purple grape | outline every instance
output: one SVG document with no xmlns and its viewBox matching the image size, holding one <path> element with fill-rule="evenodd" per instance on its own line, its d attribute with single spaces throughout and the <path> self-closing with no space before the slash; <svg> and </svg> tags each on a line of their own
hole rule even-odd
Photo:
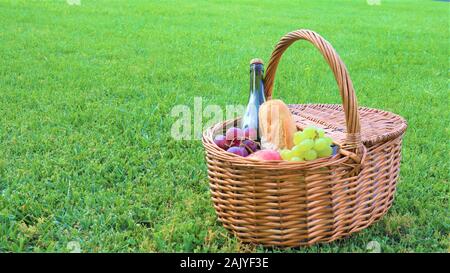
<svg viewBox="0 0 450 273">
<path fill-rule="evenodd" d="M 243 157 L 249 156 L 248 155 L 248 154 L 247 150 L 243 147 L 239 147 L 233 146 L 235 147 L 231 147 L 226 151 Z"/>
<path fill-rule="evenodd" d="M 331 147 L 333 151 L 332 154 L 333 156 L 337 154 L 339 149 L 340 148 L 336 145 L 332 145 Z"/>
<path fill-rule="evenodd" d="M 228 147 L 232 147 L 236 146 L 237 147 L 241 145 L 241 140 L 235 139 L 231 140 L 226 140 L 226 146 Z"/>
<path fill-rule="evenodd" d="M 232 140 L 236 139 L 239 140 L 243 139 L 243 133 L 241 129 L 240 128 L 232 127 L 226 131 L 226 135 L 225 135 L 227 140 Z"/>
<path fill-rule="evenodd" d="M 223 135 L 217 135 L 214 139 L 214 143 L 219 147 L 225 150 L 227 149 L 227 144 L 226 137 Z"/>
<path fill-rule="evenodd" d="M 250 153 L 253 152 L 257 151 L 258 149 L 258 144 L 252 140 L 247 139 L 242 142 L 242 146 L 246 148 Z"/>
<path fill-rule="evenodd" d="M 253 140 L 256 140 L 257 136 L 257 132 L 256 129 L 252 128 L 248 128 L 248 127 L 244 129 L 243 132 L 245 138 Z"/>
</svg>

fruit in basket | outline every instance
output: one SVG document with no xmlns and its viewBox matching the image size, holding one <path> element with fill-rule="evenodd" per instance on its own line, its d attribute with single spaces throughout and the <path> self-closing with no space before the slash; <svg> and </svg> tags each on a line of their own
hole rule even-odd
<svg viewBox="0 0 450 273">
<path fill-rule="evenodd" d="M 214 143 L 219 147 L 223 149 L 227 149 L 227 141 L 225 136 L 223 135 L 217 135 L 214 139 Z"/>
<path fill-rule="evenodd" d="M 275 150 L 260 150 L 256 152 L 249 155 L 248 158 L 253 158 L 263 160 L 282 160 L 282 159 L 279 152 Z"/>
<path fill-rule="evenodd" d="M 309 160 L 315 160 L 317 157 L 317 152 L 313 149 L 309 149 L 311 150 L 308 150 L 304 152 L 304 156 L 305 160 L 311 161 Z"/>
<path fill-rule="evenodd" d="M 241 144 L 241 140 L 237 139 L 232 139 L 234 140 L 226 140 L 226 146 L 227 148 L 235 146 L 240 146 Z"/>
<path fill-rule="evenodd" d="M 333 145 L 331 146 L 332 150 L 332 155 L 336 155 L 338 153 L 339 147 L 340 146 L 335 145 Z"/>
<path fill-rule="evenodd" d="M 301 142 L 301 143 L 297 145 L 299 150 L 302 152 L 304 152 L 310 150 L 314 147 L 314 141 L 311 139 L 306 139 Z"/>
<path fill-rule="evenodd" d="M 231 140 L 242 140 L 244 138 L 244 134 L 242 130 L 240 128 L 234 127 L 232 127 L 227 130 L 225 135 L 226 139 L 230 141 Z"/>
<path fill-rule="evenodd" d="M 284 150 L 280 151 L 280 155 L 283 160 L 288 160 L 288 161 L 292 159 L 294 156 L 293 152 L 291 150 L 287 149 L 282 149 Z"/>
<path fill-rule="evenodd" d="M 310 139 L 314 139 L 315 135 L 316 135 L 316 131 L 314 127 L 308 126 L 310 127 L 306 127 L 303 131 L 304 134 L 306 138 Z"/>
<path fill-rule="evenodd" d="M 243 131 L 244 136 L 246 139 L 255 140 L 257 139 L 257 130 L 253 128 L 245 128 Z"/>
<path fill-rule="evenodd" d="M 237 139 L 227 140 L 225 135 L 216 135 L 214 139 L 214 143 L 219 147 L 225 150 L 226 150 L 231 147 L 238 146 L 240 146 L 242 142 L 242 140 Z"/>
<path fill-rule="evenodd" d="M 325 139 L 327 141 L 328 145 L 332 145 L 333 143 L 333 141 L 331 137 L 323 137 L 323 139 Z"/>
<path fill-rule="evenodd" d="M 337 153 L 338 146 L 334 145 L 332 138 L 325 136 L 324 130 L 320 128 L 316 128 L 312 126 L 308 126 L 302 131 L 296 132 L 293 137 L 293 141 L 295 145 L 291 150 L 285 149 L 281 151 L 281 155 L 284 160 L 293 161 L 314 160 L 318 158 L 328 157 Z"/>
<path fill-rule="evenodd" d="M 333 150 L 331 146 L 327 146 L 327 147 L 321 150 L 317 151 L 317 156 L 320 157 L 327 157 L 332 155 L 333 154 Z"/>
<path fill-rule="evenodd" d="M 254 141 L 250 139 L 245 139 L 247 140 L 242 141 L 241 146 L 246 148 L 249 153 L 252 153 L 257 151 L 258 149 L 258 144 Z"/>
<path fill-rule="evenodd" d="M 261 149 L 268 149 L 276 150 L 280 149 L 291 149 L 294 145 L 293 140 L 295 131 L 297 131 L 294 119 L 287 105 L 282 100 L 269 100 L 262 104 L 259 109 L 259 122 L 261 138 Z"/>
<path fill-rule="evenodd" d="M 323 138 L 325 134 L 324 130 L 321 128 L 316 128 L 316 132 L 319 138 Z"/>
<path fill-rule="evenodd" d="M 252 135 L 252 131 L 248 131 L 247 138 L 244 133 L 241 129 L 235 127 L 231 127 L 233 128 L 228 129 L 225 135 L 216 135 L 214 139 L 215 144 L 222 149 L 241 156 L 245 156 L 258 150 L 260 145 L 254 140 L 249 139 Z"/>
<path fill-rule="evenodd" d="M 307 138 L 303 132 L 301 131 L 299 131 L 294 134 L 294 137 L 293 141 L 295 145 L 297 145 L 304 140 L 307 139 Z"/>
<path fill-rule="evenodd" d="M 327 143 L 329 142 L 323 138 L 319 138 L 314 141 L 314 150 L 318 151 L 323 150 L 331 146 Z"/>
<path fill-rule="evenodd" d="M 290 161 L 299 162 L 303 161 L 305 160 L 301 157 L 295 156 L 296 157 L 292 157 Z"/>
<path fill-rule="evenodd" d="M 231 147 L 226 151 L 243 157 L 244 157 L 248 156 L 248 152 L 246 148 L 244 147 L 232 146 L 234 147 Z"/>
<path fill-rule="evenodd" d="M 291 151 L 293 155 L 293 156 L 297 156 L 297 157 L 301 156 L 302 152 L 303 153 L 300 149 L 301 148 L 298 145 L 294 146 L 291 150 Z"/>
</svg>

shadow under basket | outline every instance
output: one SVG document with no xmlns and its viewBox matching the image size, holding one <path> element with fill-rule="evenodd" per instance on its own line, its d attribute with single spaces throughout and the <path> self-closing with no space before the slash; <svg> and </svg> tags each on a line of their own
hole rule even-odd
<svg viewBox="0 0 450 273">
<path fill-rule="evenodd" d="M 287 34 L 280 41 L 273 52 L 267 68 L 265 77 L 266 99 L 271 99 L 275 73 L 282 54 L 296 40 L 307 40 L 319 49 L 329 64 L 335 76 L 342 99 L 342 105 L 318 104 L 297 104 L 289 106 L 299 129 L 312 125 L 323 129 L 339 148 L 339 153 L 331 157 L 302 162 L 276 161 L 266 161 L 238 156 L 220 149 L 213 141 L 216 135 L 223 134 L 225 129 L 238 121 L 232 120 L 214 125 L 203 133 L 203 144 L 205 148 L 212 201 L 219 220 L 232 233 L 242 242 L 267 246 L 294 247 L 322 242 L 330 242 L 367 227 L 382 217 L 392 205 L 400 168 L 402 138 L 407 126 L 406 121 L 401 117 L 390 112 L 362 107 L 358 107 L 352 83 L 345 66 L 330 44 L 316 33 L 308 30 L 299 30 Z"/>
</svg>

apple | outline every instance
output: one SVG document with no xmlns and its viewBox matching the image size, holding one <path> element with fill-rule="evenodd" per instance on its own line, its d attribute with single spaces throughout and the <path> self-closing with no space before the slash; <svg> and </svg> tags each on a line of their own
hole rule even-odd
<svg viewBox="0 0 450 273">
<path fill-rule="evenodd" d="M 263 160 L 282 160 L 282 159 L 279 152 L 274 150 L 260 150 L 248 156 L 248 158 L 253 158 Z"/>
</svg>

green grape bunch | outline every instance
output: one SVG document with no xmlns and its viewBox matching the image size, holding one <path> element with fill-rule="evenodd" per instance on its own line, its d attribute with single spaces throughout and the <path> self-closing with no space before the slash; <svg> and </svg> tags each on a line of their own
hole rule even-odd
<svg viewBox="0 0 450 273">
<path fill-rule="evenodd" d="M 292 147 L 292 149 L 283 149 L 280 153 L 283 160 L 299 162 L 304 161 L 310 161 L 319 158 L 329 157 L 334 153 L 332 148 L 333 142 L 332 138 L 325 136 L 325 132 L 322 128 L 318 128 L 311 126 L 307 126 L 303 131 L 299 131 L 294 134 L 294 139 L 293 139 L 295 146 Z"/>
</svg>

